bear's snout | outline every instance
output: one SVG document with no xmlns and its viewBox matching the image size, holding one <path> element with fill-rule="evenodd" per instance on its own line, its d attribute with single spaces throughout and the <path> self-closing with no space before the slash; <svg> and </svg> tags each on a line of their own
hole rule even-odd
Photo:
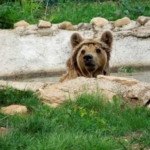
<svg viewBox="0 0 150 150">
<path fill-rule="evenodd" d="M 90 54 L 86 54 L 83 56 L 83 60 L 85 64 L 85 66 L 89 68 L 90 67 L 91 68 L 95 67 L 95 63 L 93 61 L 93 56 Z"/>
<path fill-rule="evenodd" d="M 90 62 L 93 58 L 94 57 L 90 54 L 87 54 L 83 56 L 83 59 L 85 63 L 86 63 Z"/>
</svg>

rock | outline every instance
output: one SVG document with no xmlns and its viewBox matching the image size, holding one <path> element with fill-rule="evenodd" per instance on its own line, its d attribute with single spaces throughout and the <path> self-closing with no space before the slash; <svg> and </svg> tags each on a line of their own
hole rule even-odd
<svg viewBox="0 0 150 150">
<path fill-rule="evenodd" d="M 71 22 L 65 21 L 63 22 L 58 24 L 58 28 L 60 29 L 67 30 L 74 30 L 75 29 Z"/>
<path fill-rule="evenodd" d="M 81 77 L 71 80 L 62 83 L 58 83 L 48 86 L 47 86 L 39 91 L 40 95 L 40 97 L 43 101 L 44 103 L 49 105 L 50 106 L 55 104 L 55 106 L 59 105 L 67 99 L 71 98 L 72 100 L 77 96 L 75 95 L 80 94 L 84 92 L 90 93 L 97 92 L 97 90 L 102 93 L 103 97 L 107 100 L 112 101 L 114 95 L 118 96 L 119 97 L 124 100 L 124 104 L 137 105 L 143 106 L 144 105 L 149 101 L 150 97 L 150 84 L 147 84 L 134 79 L 125 78 L 109 76 L 104 76 L 100 75 L 97 79 L 93 78 L 87 78 Z"/>
<path fill-rule="evenodd" d="M 149 109 L 150 109 L 150 104 L 146 107 Z"/>
<path fill-rule="evenodd" d="M 22 114 L 27 113 L 27 109 L 26 106 L 18 105 L 9 105 L 11 106 L 3 107 L 1 109 L 2 113 L 10 115 L 12 115 L 16 113 L 18 114 Z"/>
<path fill-rule="evenodd" d="M 9 131 L 10 130 L 4 127 L 0 127 L 0 136 L 6 135 Z"/>
<path fill-rule="evenodd" d="M 108 24 L 108 20 L 104 18 L 98 17 L 94 17 L 96 18 L 93 18 L 90 22 L 91 25 L 95 25 L 101 27 L 102 27 Z"/>
<path fill-rule="evenodd" d="M 141 24 L 139 25 L 145 25 L 148 21 L 149 19 L 150 21 L 150 17 L 143 16 L 139 16 L 136 21 L 139 23 Z"/>
<path fill-rule="evenodd" d="M 114 23 L 114 26 L 117 27 L 121 27 L 130 23 L 131 23 L 131 21 L 128 17 L 124 17 L 124 18 L 116 20 Z"/>
<path fill-rule="evenodd" d="M 27 86 L 31 90 L 36 93 L 38 92 L 39 99 L 40 98 L 43 102 L 43 103 L 52 107 L 56 107 L 68 99 L 74 100 L 77 95 L 85 92 L 88 93 L 100 92 L 104 98 L 106 100 L 112 102 L 113 98 L 114 95 L 118 97 L 123 100 L 124 104 L 125 104 L 133 106 L 139 105 L 137 106 L 147 106 L 149 109 L 150 99 L 150 84 L 142 82 L 139 81 L 134 79 L 126 78 L 111 76 L 106 76 L 100 75 L 96 78 L 89 78 L 81 77 L 61 83 L 54 83 L 56 84 L 46 83 L 37 87 L 36 88 L 37 82 L 33 83 L 30 83 L 30 86 L 28 85 L 29 83 L 15 82 L 11 82 L 11 86 L 14 88 L 25 90 L 22 88 Z M 22 114 L 25 110 L 26 113 L 27 109 L 25 108 L 21 109 L 20 106 L 12 105 L 14 106 L 9 106 L 5 108 L 2 108 L 2 111 L 6 113 L 12 114 L 21 111 Z M 10 82 L 3 81 L 6 83 L 2 85 L 1 81 L 0 84 L 0 88 L 1 86 L 4 90 L 9 84 L 10 86 Z"/>
<path fill-rule="evenodd" d="M 120 29 L 123 30 L 127 30 L 125 31 L 130 30 L 136 28 L 140 26 L 136 21 L 131 21 L 129 24 L 125 25 Z"/>
<path fill-rule="evenodd" d="M 14 28 L 19 27 L 26 27 L 30 25 L 30 24 L 23 20 L 20 21 L 14 24 Z"/>
<path fill-rule="evenodd" d="M 39 20 L 38 25 L 39 28 L 50 28 L 51 27 L 51 23 L 47 21 L 41 20 Z"/>
</svg>

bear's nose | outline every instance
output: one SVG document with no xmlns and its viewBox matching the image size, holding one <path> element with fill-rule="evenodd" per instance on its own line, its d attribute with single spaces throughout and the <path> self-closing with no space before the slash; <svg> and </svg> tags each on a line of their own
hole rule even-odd
<svg viewBox="0 0 150 150">
<path fill-rule="evenodd" d="M 88 61 L 92 60 L 93 56 L 91 54 L 87 54 L 83 56 L 84 62 L 90 62 Z"/>
</svg>

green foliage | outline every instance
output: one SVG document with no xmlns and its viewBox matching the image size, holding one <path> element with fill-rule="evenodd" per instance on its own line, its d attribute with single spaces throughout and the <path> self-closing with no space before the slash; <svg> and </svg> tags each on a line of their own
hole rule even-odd
<svg viewBox="0 0 150 150">
<path fill-rule="evenodd" d="M 140 1 L 140 0 L 132 2 L 134 1 L 130 0 L 119 0 L 114 2 L 110 1 L 109 2 L 105 1 L 102 4 L 101 1 L 98 1 L 94 3 L 82 1 L 78 2 L 79 1 L 73 2 L 70 0 L 69 0 L 64 3 L 63 4 L 63 0 L 59 0 L 56 6 L 52 6 L 49 12 L 47 10 L 47 16 L 45 17 L 50 18 L 50 21 L 54 22 L 52 23 L 57 23 L 61 22 L 65 20 L 72 22 L 73 24 L 77 24 L 81 22 L 90 22 L 90 20 L 94 17 L 103 17 L 111 21 L 122 18 L 122 17 L 127 16 L 132 19 L 134 19 L 136 20 L 139 15 L 144 15 L 149 16 L 150 8 L 150 4 L 148 0 L 146 0 L 143 2 Z"/>
<path fill-rule="evenodd" d="M 17 0 L 14 2 L 10 1 L 2 1 L 0 5 L 0 28 L 12 28 L 14 23 L 21 20 L 24 20 L 30 23 L 37 23 L 39 19 L 42 19 L 50 21 L 53 23 L 57 23 L 61 22 L 65 20 L 72 22 L 73 24 L 77 24 L 81 22 L 85 22 L 89 23 L 92 18 L 95 17 L 103 17 L 111 21 L 114 21 L 123 17 L 126 16 L 132 19 L 136 20 L 139 15 L 141 15 L 150 16 L 150 5 L 149 0 L 141 1 L 142 0 L 137 0 L 133 2 L 132 0 L 117 0 L 113 1 L 99 0 L 84 0 L 80 1 L 76 0 L 59 0 L 55 1 L 51 0 L 46 0 L 42 2 L 44 3 L 34 0 L 28 0 L 30 1 L 22 0 Z"/>
<path fill-rule="evenodd" d="M 22 3 L 15 1 L 17 2 L 6 2 L 0 5 L 0 28 L 13 28 L 13 24 L 18 21 L 23 20 L 27 21 L 28 22 L 34 24 L 32 23 L 37 23 L 38 19 L 43 17 L 44 11 L 43 5 L 39 4 L 41 3 L 27 2 L 25 1 Z"/>
<path fill-rule="evenodd" d="M 138 70 L 132 67 L 120 67 L 118 70 L 118 72 L 128 73 L 132 73 L 137 71 Z"/>
<path fill-rule="evenodd" d="M 148 1 L 142 2 L 144 1 L 138 1 L 140 0 L 132 2 L 134 1 L 132 0 L 127 0 L 129 1 L 125 0 L 121 0 L 121 3 L 127 13 L 127 15 L 129 14 L 131 15 L 131 19 L 135 17 L 133 16 L 139 16 L 145 14 L 147 16 L 149 16 L 150 14 L 150 4 L 149 6 Z M 145 3 L 144 5 L 142 4 Z M 146 12 L 147 14 L 144 13 Z"/>
<path fill-rule="evenodd" d="M 0 89 L 0 106 L 7 106 L 13 104 L 20 104 L 25 105 L 27 106 L 29 110 L 35 109 L 41 102 L 39 100 L 36 95 L 33 94 L 33 92 L 28 90 L 29 91 L 22 91 L 18 90 L 8 87 L 7 86 L 6 90 L 4 90 Z"/>
<path fill-rule="evenodd" d="M 150 145 L 149 137 L 150 139 L 150 111 L 143 107 L 139 107 L 131 108 L 127 106 L 122 107 L 123 102 L 115 96 L 113 98 L 113 103 L 105 101 L 99 92 L 89 94 L 86 92 L 77 96 L 75 101 L 68 100 L 57 108 L 51 108 L 38 102 L 38 98 L 31 92 L 27 91 L 20 91 L 10 88 L 12 89 L 7 88 L 7 90 L 1 90 L 0 93 L 0 105 L 5 105 L 10 104 L 15 102 L 23 104 L 29 107 L 29 100 L 30 102 L 30 107 L 35 106 L 32 109 L 32 115 L 30 112 L 27 114 L 22 116 L 18 115 L 13 115 L 9 116 L 2 113 L 0 113 L 0 126 L 6 127 L 11 130 L 6 136 L 0 136 L 0 144 L 1 150 L 12 150 L 16 149 L 35 150 L 43 150 L 56 149 L 67 150 L 65 149 L 74 150 L 78 149 L 81 150 L 85 149 L 88 150 L 94 149 L 96 150 L 103 149 L 107 150 L 114 149 L 132 149 L 132 147 L 135 143 L 139 144 L 139 149 L 148 148 Z M 124 141 L 126 136 L 130 137 L 128 141 Z M 4 101 L 4 99 L 9 99 L 9 101 Z"/>
<path fill-rule="evenodd" d="M 115 15 L 111 15 L 113 11 L 117 10 L 116 9 L 116 5 L 112 3 L 97 4 L 95 3 L 73 3 L 69 1 L 70 2 L 64 3 L 57 3 L 59 4 L 55 7 L 52 7 L 50 14 L 50 20 L 55 23 L 57 23 L 61 22 L 65 20 L 72 22 L 73 24 L 77 24 L 81 22 L 85 22 L 89 23 L 90 21 L 93 17 L 97 17 L 99 16 L 104 17 L 110 20 L 111 20 L 115 19 Z M 118 18 L 117 16 L 116 18 Z"/>
</svg>

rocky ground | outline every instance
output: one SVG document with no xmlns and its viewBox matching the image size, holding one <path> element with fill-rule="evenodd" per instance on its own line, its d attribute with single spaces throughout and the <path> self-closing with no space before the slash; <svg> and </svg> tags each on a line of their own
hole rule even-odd
<svg viewBox="0 0 150 150">
<path fill-rule="evenodd" d="M 0 81 L 0 89 L 4 89 L 8 86 L 12 86 L 12 87 L 20 90 L 24 90 L 29 89 L 36 93 L 38 93 L 43 103 L 47 104 L 52 107 L 56 107 L 63 102 L 68 98 L 70 98 L 74 99 L 76 95 L 85 92 L 91 93 L 92 92 L 96 92 L 97 90 L 102 93 L 102 94 L 108 101 L 112 101 L 114 95 L 124 100 L 124 104 L 138 105 L 145 106 L 149 106 L 150 100 L 150 84 L 133 79 L 119 77 L 109 76 L 103 76 L 101 75 L 96 78 L 89 78 L 81 77 L 63 83 L 39 82 L 24 82 Z"/>
</svg>

